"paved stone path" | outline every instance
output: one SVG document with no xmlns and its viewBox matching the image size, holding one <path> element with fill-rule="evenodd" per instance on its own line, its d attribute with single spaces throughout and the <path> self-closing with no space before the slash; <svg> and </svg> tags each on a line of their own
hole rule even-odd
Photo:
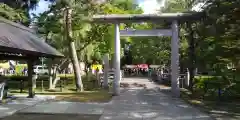
<svg viewBox="0 0 240 120">
<path fill-rule="evenodd" d="M 25 108 L 33 106 L 37 104 L 45 101 L 49 99 L 53 99 L 52 98 L 51 96 L 47 96 L 49 97 L 39 95 L 34 98 L 35 99 L 30 98 L 26 98 L 26 95 L 18 95 L 16 100 L 14 100 L 6 104 L 2 104 L 2 106 L 0 103 L 0 118 L 14 114 L 16 112 Z"/>
<path fill-rule="evenodd" d="M 99 120 L 99 119 L 101 115 L 91 115 L 75 114 L 41 114 L 23 113 L 25 114 L 21 113 L 16 113 L 18 114 L 15 114 L 11 116 L 6 117 L 2 119 L 0 119 L 1 120 Z"/>
<path fill-rule="evenodd" d="M 47 113 L 56 114 L 87 114 L 91 115 L 91 114 L 95 115 L 99 115 L 103 114 L 104 109 L 107 104 L 111 104 L 109 103 L 89 103 L 71 102 L 67 102 L 63 101 L 61 102 L 57 101 L 59 102 L 46 102 L 38 104 L 32 107 L 27 108 L 22 110 L 18 112 L 21 113 L 40 113 L 49 114 Z"/>
<path fill-rule="evenodd" d="M 187 104 L 183 101 L 180 99 L 169 96 L 169 92 L 167 93 L 159 92 L 159 87 L 154 84 L 148 80 L 143 78 L 133 79 L 132 77 L 130 81 L 127 77 L 121 82 L 127 83 L 131 83 L 146 84 L 148 89 L 133 87 L 133 86 L 129 89 L 126 90 L 119 96 L 114 97 L 112 101 L 113 103 L 106 106 L 104 110 L 104 112 L 100 119 L 101 120 L 211 120 L 210 116 L 201 112 L 195 108 Z M 163 91 L 167 91 L 166 89 Z"/>
<path fill-rule="evenodd" d="M 142 84 L 146 84 L 147 88 L 143 88 L 131 86 L 126 89 L 122 89 L 120 96 L 113 97 L 112 101 L 108 103 L 89 103 L 67 102 L 55 102 L 51 101 L 39 103 L 26 108 L 19 111 L 15 115 L 8 117 L 4 118 L 4 120 L 12 120 L 18 118 L 21 120 L 22 117 L 28 120 L 36 120 L 40 119 L 51 120 L 56 118 L 61 120 L 62 118 L 73 120 L 212 120 L 209 116 L 190 106 L 180 99 L 169 96 L 169 93 L 159 92 L 158 86 L 151 82 L 147 79 L 143 78 L 123 78 L 122 82 L 131 84 L 136 83 Z"/>
</svg>

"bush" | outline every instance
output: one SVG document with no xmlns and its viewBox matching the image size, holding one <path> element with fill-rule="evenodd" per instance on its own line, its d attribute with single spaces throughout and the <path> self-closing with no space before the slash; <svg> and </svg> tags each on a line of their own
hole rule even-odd
<svg viewBox="0 0 240 120">
<path fill-rule="evenodd" d="M 97 86 L 97 79 L 95 75 L 91 74 L 88 75 L 90 76 L 84 75 L 82 76 L 82 80 L 84 87 L 85 90 L 91 90 L 99 88 L 99 86 Z M 63 79 L 67 79 L 67 84 L 75 84 L 75 80 L 74 76 L 70 76 L 66 77 Z"/>
<path fill-rule="evenodd" d="M 24 81 L 23 84 L 26 90 L 28 82 L 28 78 L 27 76 L 19 75 L 7 75 L 9 76 L 5 76 L 8 80 L 10 90 L 11 89 L 19 89 L 21 84 L 20 81 L 22 80 Z M 92 74 L 88 75 L 90 76 L 83 75 L 82 78 L 83 83 L 85 91 L 86 90 L 92 90 L 96 88 L 99 88 L 96 83 L 96 76 Z M 73 74 L 58 74 L 60 75 L 56 75 L 63 81 L 63 86 L 74 86 L 75 82 L 75 78 Z M 39 75 L 37 81 L 37 87 L 40 87 L 42 85 L 42 81 L 43 79 L 43 84 L 45 89 L 47 89 L 49 85 L 49 80 L 48 82 L 49 76 L 47 75 Z M 60 86 L 60 82 L 58 82 L 56 86 Z"/>
<path fill-rule="evenodd" d="M 18 76 L 20 74 L 21 75 L 24 68 L 25 67 L 27 67 L 27 64 L 19 64 L 15 66 L 15 72 Z"/>
<path fill-rule="evenodd" d="M 233 81 L 230 77 L 220 76 L 196 76 L 194 80 L 195 84 L 195 90 L 196 92 L 200 92 L 213 97 L 213 96 L 217 97 L 218 95 L 218 90 L 220 87 L 222 95 L 222 96 L 227 99 L 230 99 L 230 97 L 238 97 L 240 92 L 240 82 L 237 81 L 239 80 Z M 207 86 L 207 88 L 205 90 L 204 87 L 206 84 Z M 208 93 L 203 93 L 206 92 Z M 205 91 L 206 90 L 208 91 Z"/>
<path fill-rule="evenodd" d="M 95 75 L 93 74 L 89 74 L 89 76 L 85 75 L 82 76 L 82 80 L 84 87 L 85 90 L 91 90 L 99 88 L 99 86 L 97 86 L 97 80 Z M 65 74 L 67 75 L 63 74 L 57 75 L 61 78 L 60 79 L 64 81 L 64 85 L 72 85 L 72 87 L 75 83 L 75 76 L 72 74 Z"/>
<path fill-rule="evenodd" d="M 195 85 L 193 86 L 198 89 L 203 89 L 204 88 L 204 84 L 205 84 L 210 81 L 215 82 L 217 82 L 219 78 L 218 76 L 195 76 L 194 81 Z"/>
<path fill-rule="evenodd" d="M 21 81 L 19 80 L 27 81 L 27 76 L 19 75 L 8 75 L 10 76 L 5 76 L 8 80 L 15 81 Z"/>
</svg>

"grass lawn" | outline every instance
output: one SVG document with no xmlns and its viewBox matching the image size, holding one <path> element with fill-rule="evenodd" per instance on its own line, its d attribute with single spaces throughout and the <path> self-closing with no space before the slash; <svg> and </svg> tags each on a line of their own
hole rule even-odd
<svg viewBox="0 0 240 120">
<path fill-rule="evenodd" d="M 46 91 L 42 92 L 36 91 L 36 95 L 52 95 L 56 96 L 55 100 L 60 101 L 78 102 L 109 102 L 111 100 L 112 96 L 107 90 L 97 89 L 93 91 L 76 92 L 74 91 L 65 91 L 61 92 L 57 91 Z M 10 92 L 10 94 L 15 95 L 23 94 L 27 94 L 27 92 L 25 91 L 22 93 L 14 93 Z"/>
<path fill-rule="evenodd" d="M 59 77 L 67 78 L 69 78 L 63 81 L 58 81 L 54 90 L 49 90 L 49 81 L 45 80 L 44 81 L 38 80 L 37 79 L 35 93 L 41 95 L 52 95 L 56 96 L 56 100 L 70 101 L 81 102 L 106 102 L 110 101 L 112 96 L 109 92 L 109 91 L 104 90 L 98 86 L 95 82 L 89 81 L 83 77 L 84 90 L 86 91 L 82 92 L 78 92 L 75 90 L 75 86 L 73 78 L 74 75 L 72 74 L 58 74 Z M 21 92 L 20 87 L 20 80 L 25 76 L 14 76 L 17 78 L 19 77 L 19 79 L 10 81 L 8 83 L 9 89 L 9 93 L 13 95 L 16 94 L 27 94 L 28 92 L 28 81 L 24 81 L 23 84 L 23 88 L 24 88 Z M 46 78 L 49 76 L 41 76 Z M 13 79 L 15 79 L 14 77 L 13 75 Z"/>
<path fill-rule="evenodd" d="M 107 102 L 111 100 L 112 96 L 109 92 L 109 91 L 103 89 L 98 87 L 94 88 L 91 88 L 91 90 L 86 90 L 83 92 L 76 92 L 75 87 L 74 85 L 67 85 L 66 87 L 65 85 L 63 89 L 62 87 L 62 91 L 59 87 L 55 87 L 57 88 L 53 90 L 48 90 L 48 87 L 44 87 L 46 88 L 42 90 L 41 88 L 37 87 L 35 90 L 36 95 L 52 95 L 56 96 L 56 98 L 55 100 L 59 101 L 63 100 L 62 101 L 82 102 Z M 23 93 L 20 93 L 19 89 L 9 89 L 10 94 L 26 94 L 28 93 L 28 90 L 26 88 L 21 92 Z"/>
<path fill-rule="evenodd" d="M 63 94 L 65 93 L 53 94 L 56 95 L 56 100 L 60 100 L 73 102 L 108 102 L 110 101 L 112 96 L 110 96 L 112 95 L 108 93 L 110 92 L 103 90 L 99 90 L 101 91 L 89 91 L 78 93 L 71 93 Z"/>
</svg>

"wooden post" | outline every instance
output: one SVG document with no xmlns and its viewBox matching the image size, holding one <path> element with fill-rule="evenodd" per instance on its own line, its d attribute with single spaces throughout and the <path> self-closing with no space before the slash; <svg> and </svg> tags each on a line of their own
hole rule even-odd
<svg viewBox="0 0 240 120">
<path fill-rule="evenodd" d="M 31 59 L 27 61 L 28 67 L 28 88 L 29 94 L 28 92 L 29 96 L 27 97 L 32 98 L 33 98 L 35 94 L 35 91 L 33 85 L 33 80 L 32 82 L 33 76 L 33 62 L 35 61 Z"/>
<path fill-rule="evenodd" d="M 43 92 L 44 91 L 44 87 L 43 80 L 41 80 L 41 91 Z"/>
<path fill-rule="evenodd" d="M 4 93 L 5 83 L 1 83 L 0 86 L 0 103 L 2 101 L 4 97 Z"/>
<path fill-rule="evenodd" d="M 63 87 L 61 78 L 60 80 L 60 91 L 62 92 L 63 91 L 62 87 Z"/>
<path fill-rule="evenodd" d="M 188 67 L 187 69 L 186 78 L 185 85 L 186 83 L 186 87 L 189 87 L 190 75 Z"/>
<path fill-rule="evenodd" d="M 36 84 L 38 76 L 37 74 L 33 74 L 32 79 L 33 89 L 36 89 Z"/>
<path fill-rule="evenodd" d="M 22 93 L 24 88 L 24 80 L 21 80 L 20 83 L 20 93 Z"/>
</svg>

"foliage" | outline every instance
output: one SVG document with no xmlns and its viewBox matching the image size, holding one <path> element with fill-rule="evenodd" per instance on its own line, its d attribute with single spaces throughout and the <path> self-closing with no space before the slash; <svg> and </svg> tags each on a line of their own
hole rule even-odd
<svg viewBox="0 0 240 120">
<path fill-rule="evenodd" d="M 0 7 L 0 16 L 1 16 L 8 19 L 12 21 L 21 23 L 25 25 L 29 25 L 30 21 L 30 17 L 29 12 L 30 10 L 35 8 L 36 7 L 39 0 L 1 0 Z"/>
<path fill-rule="evenodd" d="M 205 0 L 205 6 L 203 6 L 203 10 L 206 14 L 205 18 L 198 21 L 194 21 L 192 25 L 188 26 L 183 22 L 180 27 L 182 33 L 180 39 L 182 44 L 180 50 L 182 52 L 181 57 L 180 63 L 185 65 L 181 65 L 187 67 L 191 67 L 190 64 L 195 67 L 201 72 L 207 71 L 207 74 L 221 76 L 220 82 L 226 83 L 226 89 L 233 81 L 229 75 L 229 68 L 237 68 L 235 75 L 239 73 L 239 45 L 239 28 L 240 27 L 238 15 L 240 11 L 240 2 L 233 0 Z M 161 12 L 184 12 L 191 11 L 192 6 L 202 1 L 194 0 L 179 0 L 175 1 L 173 0 L 169 0 L 166 7 Z M 211 79 L 203 80 L 195 80 L 196 86 L 202 86 L 203 82 L 201 81 L 207 81 Z M 185 35 L 192 35 L 192 38 L 188 38 L 186 39 Z M 189 27 L 192 29 L 192 33 L 191 33 L 187 27 Z"/>
<path fill-rule="evenodd" d="M 219 82 L 218 79 L 220 79 L 220 76 L 195 76 L 194 82 L 197 83 L 195 85 L 196 89 L 202 89 L 203 91 L 205 83 L 210 82 L 214 83 L 215 82 Z M 217 90 L 217 87 L 216 88 Z"/>
<path fill-rule="evenodd" d="M 27 68 L 27 64 L 17 64 L 15 67 L 15 74 L 23 74 L 23 71 L 26 66 Z"/>
<path fill-rule="evenodd" d="M 205 8 L 208 15 L 206 19 L 203 24 L 209 29 L 211 30 L 210 34 L 205 35 L 204 38 L 204 42 L 205 42 L 209 43 L 208 50 L 208 55 L 211 59 L 211 61 L 216 63 L 219 64 L 215 67 L 219 67 L 220 64 L 226 64 L 221 67 L 226 67 L 227 64 L 232 64 L 236 67 L 238 66 L 239 62 L 239 54 L 238 54 L 240 49 L 239 46 L 239 35 L 240 35 L 238 31 L 240 30 L 240 25 L 239 21 L 240 19 L 238 15 L 236 15 L 240 13 L 240 2 L 236 2 L 235 0 L 226 1 L 228 0 L 223 0 L 217 1 L 215 0 L 210 2 L 212 3 Z M 204 50 L 201 55 L 199 56 L 203 55 Z M 206 51 L 204 54 L 206 55 Z M 218 10 L 221 9 L 221 11 Z"/>
<path fill-rule="evenodd" d="M 22 22 L 26 22 L 27 18 L 24 13 L 20 10 L 16 10 L 3 3 L 0 3 L 0 16 L 1 16 L 9 20 L 17 22 L 22 21 Z"/>
<path fill-rule="evenodd" d="M 132 7 L 133 2 L 129 1 L 127 2 L 121 1 L 112 1 L 112 3 L 100 4 L 90 4 L 91 7 L 86 7 L 90 3 L 78 2 L 73 7 L 74 11 L 73 20 L 73 39 L 75 40 L 78 53 L 79 59 L 87 63 L 90 63 L 94 61 L 98 61 L 101 62 L 102 56 L 107 53 L 113 54 L 114 26 L 109 24 L 89 24 L 87 21 L 87 17 L 89 17 L 93 14 L 112 14 L 116 13 L 120 14 L 133 13 L 142 13 L 141 9 L 136 7 Z M 68 45 L 63 35 L 64 35 L 62 26 L 64 26 L 63 22 L 63 15 L 61 10 L 61 6 L 58 4 L 66 4 L 60 2 L 51 6 L 49 11 L 46 12 L 37 17 L 38 21 L 37 23 L 38 28 L 38 32 L 46 38 L 48 43 L 52 45 L 60 51 L 67 57 L 69 57 Z M 122 29 L 125 25 L 121 25 Z M 123 9 L 120 7 L 126 7 Z"/>
</svg>

